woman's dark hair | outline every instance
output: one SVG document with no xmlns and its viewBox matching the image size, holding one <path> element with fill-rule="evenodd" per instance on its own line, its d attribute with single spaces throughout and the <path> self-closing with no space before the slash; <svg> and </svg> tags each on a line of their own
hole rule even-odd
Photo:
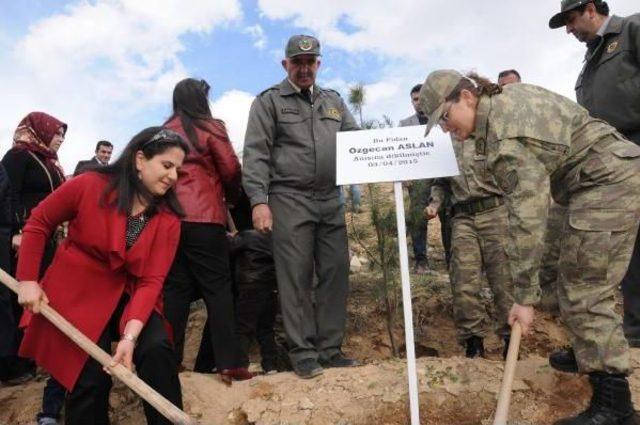
<svg viewBox="0 0 640 425">
<path fill-rule="evenodd" d="M 199 143 L 194 127 L 201 127 L 198 122 L 211 120 L 213 119 L 208 100 L 210 85 L 204 80 L 198 80 L 191 78 L 187 78 L 177 83 L 173 92 L 173 115 L 169 120 L 176 116 L 180 118 L 182 126 L 191 144 L 199 153 L 205 149 Z"/>
<path fill-rule="evenodd" d="M 462 90 L 467 90 L 474 94 L 477 98 L 483 95 L 493 96 L 502 92 L 502 88 L 497 84 L 493 83 L 488 79 L 480 76 L 476 73 L 473 72 L 466 75 L 466 77 L 461 79 L 460 81 L 452 91 L 444 100 L 456 102 L 460 99 L 460 94 Z"/>
<path fill-rule="evenodd" d="M 148 205 L 147 211 L 151 214 L 155 213 L 158 207 L 163 204 L 180 217 L 184 217 L 184 212 L 178 200 L 173 187 L 160 197 L 155 196 L 147 189 L 139 178 L 136 166 L 136 155 L 138 151 L 142 152 L 146 159 L 150 159 L 174 147 L 181 149 L 187 155 L 189 151 L 189 146 L 179 134 L 162 127 L 149 127 L 140 132 L 132 138 L 116 161 L 107 166 L 97 168 L 94 170 L 109 177 L 109 182 L 103 193 L 100 201 L 101 205 L 115 205 L 119 211 L 125 214 L 131 214 L 134 198 L 139 195 Z M 108 201 L 112 193 L 115 193 L 115 197 L 112 201 Z"/>
</svg>

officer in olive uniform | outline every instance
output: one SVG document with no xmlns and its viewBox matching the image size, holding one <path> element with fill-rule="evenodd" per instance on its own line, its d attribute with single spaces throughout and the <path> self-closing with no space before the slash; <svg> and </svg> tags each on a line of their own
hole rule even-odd
<svg viewBox="0 0 640 425">
<path fill-rule="evenodd" d="M 479 356 L 484 357 L 485 351 L 483 341 L 487 334 L 490 321 L 481 294 L 483 286 L 483 271 L 492 290 L 496 316 L 494 320 L 494 330 L 505 342 L 503 353 L 505 357 L 510 337 L 510 327 L 507 320 L 509 311 L 514 302 L 513 293 L 513 286 L 506 246 L 509 228 L 508 215 L 502 190 L 493 178 L 485 175 L 481 162 L 472 160 L 477 149 L 473 140 L 460 141 L 454 140 L 453 144 L 461 174 L 456 176 L 436 179 L 431 190 L 431 202 L 424 212 L 426 219 L 435 218 L 437 211 L 442 207 L 447 192 L 451 192 L 452 216 L 452 229 L 450 273 L 453 301 L 454 318 L 460 342 L 466 345 L 466 356 L 470 358 Z"/>
<path fill-rule="evenodd" d="M 320 44 L 316 38 L 304 34 L 289 38 L 282 63 L 288 77 L 258 95 L 251 107 L 245 139 L 243 162 L 243 186 L 251 202 L 254 227 L 261 232 L 273 231 L 273 251 L 284 325 L 290 350 L 289 355 L 296 374 L 308 379 L 322 373 L 322 367 L 344 367 L 357 365 L 356 361 L 345 357 L 341 350 L 345 327 L 349 269 L 346 226 L 335 178 L 336 170 L 336 132 L 360 129 L 338 93 L 315 85 L 316 74 L 320 64 Z M 313 285 L 314 272 L 318 277 L 317 286 Z"/>
<path fill-rule="evenodd" d="M 609 6 L 603 0 L 561 0 L 561 11 L 552 17 L 549 22 L 549 27 L 553 29 L 566 26 L 567 32 L 572 34 L 581 42 L 586 43 L 587 47 L 583 68 L 578 77 L 575 88 L 578 103 L 587 109 L 593 117 L 607 121 L 628 139 L 640 145 L 640 13 L 625 17 L 609 16 Z M 625 334 L 631 347 L 640 347 L 640 238 L 637 238 L 629 268 L 621 283 L 624 301 L 624 314 L 623 325 Z M 558 353 L 556 360 L 561 369 L 567 362 L 562 353 Z"/>
<path fill-rule="evenodd" d="M 475 140 L 475 154 L 462 160 L 473 161 L 481 176 L 494 178 L 504 194 L 508 212 L 509 232 L 506 248 L 514 284 L 514 304 L 509 315 L 509 323 L 518 321 L 527 335 L 533 321 L 533 306 L 541 297 L 537 278 L 548 207 L 549 187 L 554 200 L 568 208 L 568 221 L 563 230 L 559 263 L 558 300 L 563 321 L 567 326 L 580 372 L 589 374 L 593 394 L 589 408 L 578 416 L 558 421 L 555 425 L 618 425 L 639 423 L 633 407 L 627 375 L 631 372 L 627 342 L 622 331 L 622 321 L 615 308 L 615 291 L 628 266 L 640 218 L 640 149 L 604 121 L 591 117 L 585 109 L 568 99 L 540 87 L 527 84 L 512 84 L 501 88 L 476 76 L 466 77 L 453 70 L 439 70 L 429 75 L 421 91 L 421 106 L 430 119 L 427 129 L 438 123 L 458 140 Z"/>
</svg>

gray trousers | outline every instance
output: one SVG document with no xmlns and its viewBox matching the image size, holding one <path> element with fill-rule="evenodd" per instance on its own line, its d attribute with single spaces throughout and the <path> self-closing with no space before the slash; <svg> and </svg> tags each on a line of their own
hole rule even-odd
<svg viewBox="0 0 640 425">
<path fill-rule="evenodd" d="M 307 358 L 327 360 L 339 352 L 343 341 L 346 317 L 346 301 L 348 293 L 348 257 L 347 238 L 343 207 L 338 197 L 328 200 L 316 200 L 297 194 L 270 194 L 269 203 L 273 217 L 273 251 L 284 326 L 289 346 L 289 356 L 293 364 Z M 314 271 L 317 277 L 317 283 L 314 288 Z"/>
</svg>

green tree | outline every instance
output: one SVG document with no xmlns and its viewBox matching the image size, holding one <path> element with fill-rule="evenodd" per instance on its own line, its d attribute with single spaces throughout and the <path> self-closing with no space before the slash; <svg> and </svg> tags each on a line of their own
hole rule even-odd
<svg viewBox="0 0 640 425">
<path fill-rule="evenodd" d="M 394 207 L 385 208 L 381 197 L 380 188 L 374 184 L 367 185 L 369 199 L 371 207 L 371 221 L 375 230 L 376 240 L 376 247 L 375 252 L 368 249 L 363 242 L 365 230 L 357 228 L 352 216 L 351 223 L 352 235 L 364 250 L 372 263 L 380 268 L 382 272 L 382 280 L 379 288 L 385 307 L 386 323 L 392 351 L 395 357 L 399 357 L 399 351 L 393 333 L 397 311 L 398 301 L 397 281 L 394 276 L 397 266 L 397 258 L 395 246 L 396 242 L 396 219 Z M 363 120 L 363 109 L 366 97 L 366 91 L 362 83 L 359 83 L 349 89 L 348 101 L 354 113 L 358 115 L 361 128 L 366 129 L 393 127 L 393 122 L 386 114 L 381 120 L 375 119 Z"/>
</svg>

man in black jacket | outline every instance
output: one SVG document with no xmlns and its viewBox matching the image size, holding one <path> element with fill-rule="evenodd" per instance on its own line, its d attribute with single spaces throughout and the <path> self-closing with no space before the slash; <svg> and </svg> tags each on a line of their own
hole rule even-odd
<svg viewBox="0 0 640 425">
<path fill-rule="evenodd" d="M 609 15 L 609 7 L 604 0 L 561 0 L 561 11 L 552 17 L 549 22 L 550 29 L 566 26 L 566 30 L 587 46 L 583 68 L 578 77 L 575 88 L 578 103 L 587 109 L 592 116 L 607 121 L 628 139 L 640 145 L 640 13 L 624 17 Z M 640 238 L 636 238 L 636 243 L 628 270 L 621 283 L 624 301 L 624 317 L 623 328 L 630 346 L 640 348 Z M 562 352 L 552 358 L 552 366 L 564 370 L 577 370 L 572 353 Z"/>
<path fill-rule="evenodd" d="M 74 176 L 78 175 L 93 168 L 95 168 L 108 165 L 113 151 L 113 146 L 110 142 L 105 140 L 102 140 L 97 143 L 95 151 L 95 156 L 88 160 L 83 161 L 79 161 L 74 171 Z"/>
</svg>

